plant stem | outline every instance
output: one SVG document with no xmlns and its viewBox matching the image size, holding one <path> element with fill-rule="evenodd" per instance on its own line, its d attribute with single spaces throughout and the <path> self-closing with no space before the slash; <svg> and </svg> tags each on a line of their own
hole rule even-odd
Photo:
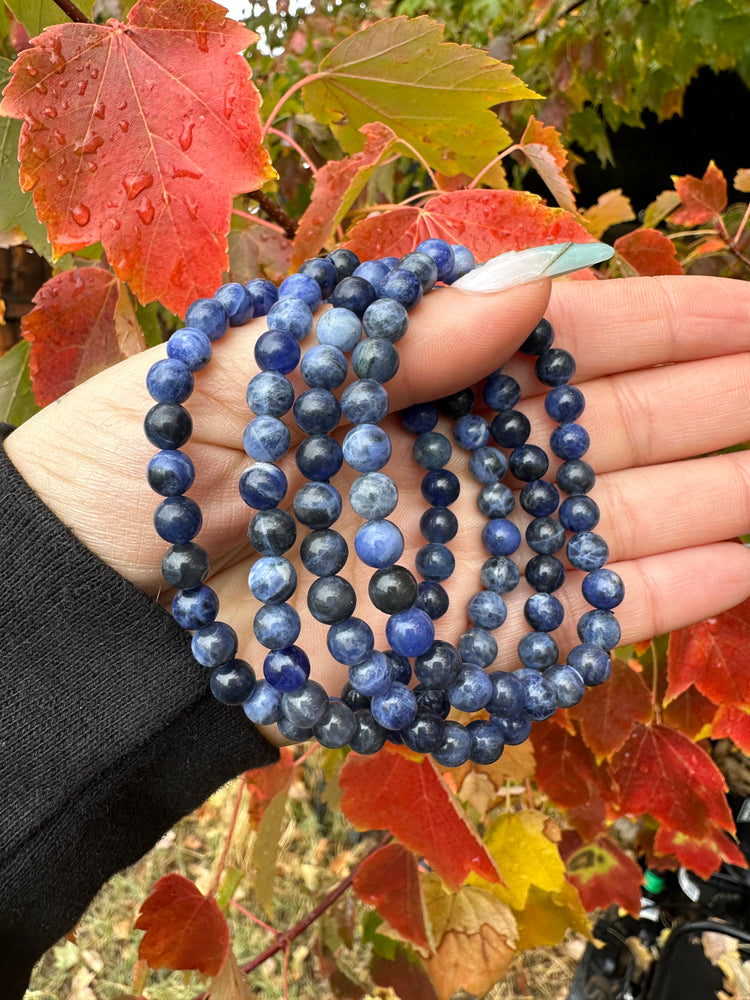
<svg viewBox="0 0 750 1000">
<path fill-rule="evenodd" d="M 235 208 L 233 208 L 231 213 L 239 217 L 246 219 L 266 228 L 281 235 L 285 235 L 284 228 L 266 220 L 257 215 Z"/>
<path fill-rule="evenodd" d="M 268 127 L 267 133 L 276 136 L 295 150 L 300 156 L 303 159 L 304 163 L 311 172 L 314 178 L 317 176 L 318 170 L 311 161 L 310 157 L 300 145 L 293 138 L 282 131 L 272 127 Z"/>
<path fill-rule="evenodd" d="M 723 220 L 721 216 L 717 216 L 717 226 L 720 235 L 726 244 L 728 251 L 737 259 L 747 267 L 750 268 L 750 259 L 745 256 L 737 247 L 735 241 L 730 237 Z"/>
<path fill-rule="evenodd" d="M 297 228 L 297 223 L 293 220 L 266 194 L 258 189 L 254 191 L 249 192 L 247 196 L 257 203 L 271 218 L 281 226 L 287 238 L 293 239 Z"/>
<path fill-rule="evenodd" d="M 241 779 L 239 782 L 228 830 L 223 849 L 209 888 L 206 895 L 210 897 L 214 896 L 218 888 L 219 883 L 226 861 L 229 849 L 234 832 L 244 789 L 244 783 Z"/>
<path fill-rule="evenodd" d="M 54 2 L 73 22 L 88 23 L 92 23 L 88 17 L 70 0 L 54 0 Z"/>
<path fill-rule="evenodd" d="M 271 112 L 261 133 L 261 143 L 276 119 L 281 108 L 286 101 L 297 91 L 309 83 L 325 77 L 327 73 L 315 73 L 307 76 L 298 81 L 287 90 L 281 97 Z"/>
</svg>

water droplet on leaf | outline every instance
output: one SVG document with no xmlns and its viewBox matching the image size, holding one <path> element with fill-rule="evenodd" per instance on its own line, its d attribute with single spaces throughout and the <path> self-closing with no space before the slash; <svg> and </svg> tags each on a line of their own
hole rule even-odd
<svg viewBox="0 0 750 1000">
<path fill-rule="evenodd" d="M 154 215 L 154 207 L 151 201 L 147 198 L 143 198 L 136 208 L 137 213 L 144 225 L 148 225 L 152 222 Z"/>
<path fill-rule="evenodd" d="M 183 126 L 179 139 L 180 146 L 183 151 L 187 151 L 190 147 L 192 143 L 192 134 L 195 123 L 187 119 L 184 119 Z"/>
<path fill-rule="evenodd" d="M 49 106 L 44 108 L 43 112 L 46 117 L 50 118 L 54 118 L 57 116 L 57 112 L 56 108 L 52 106 Z"/>
<path fill-rule="evenodd" d="M 128 131 L 130 123 L 126 120 L 119 120 L 118 124 L 122 132 L 125 133 Z"/>
<path fill-rule="evenodd" d="M 93 115 L 101 120 L 105 119 L 106 105 L 102 102 L 97 102 L 94 108 Z"/>
<path fill-rule="evenodd" d="M 124 177 L 122 182 L 127 194 L 128 200 L 134 200 L 136 197 L 153 184 L 153 177 L 150 173 L 143 172 Z"/>
<path fill-rule="evenodd" d="M 39 94 L 44 95 L 47 93 L 47 86 L 42 82 L 36 83 L 34 88 Z"/>
<path fill-rule="evenodd" d="M 83 227 L 89 222 L 90 216 L 90 210 L 85 204 L 79 203 L 73 208 L 71 213 L 74 220 L 79 226 Z"/>
</svg>

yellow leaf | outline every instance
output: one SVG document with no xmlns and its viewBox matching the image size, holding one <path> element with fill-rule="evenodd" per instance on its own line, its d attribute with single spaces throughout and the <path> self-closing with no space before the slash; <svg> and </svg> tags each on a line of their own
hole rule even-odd
<svg viewBox="0 0 750 1000">
<path fill-rule="evenodd" d="M 559 893 L 547 893 L 531 885 L 524 910 L 516 913 L 519 932 L 518 950 L 522 951 L 540 946 L 553 945 L 562 939 L 569 928 L 587 937 L 591 936 L 590 924 L 577 892 L 573 886 L 566 881 Z"/>
<path fill-rule="evenodd" d="M 636 218 L 630 200 L 622 194 L 622 189 L 613 189 L 600 196 L 596 204 L 582 212 L 584 224 L 592 236 L 599 239 L 608 228 L 619 223 L 630 221 Z"/>
<path fill-rule="evenodd" d="M 479 933 L 484 924 L 490 924 L 513 947 L 517 939 L 516 922 L 508 906 L 500 900 L 488 889 L 477 886 L 465 885 L 456 892 L 447 891 L 440 877 L 433 873 L 421 873 L 421 878 L 423 897 L 435 943 L 439 945 L 444 935 L 452 931 L 471 936 Z"/>
<path fill-rule="evenodd" d="M 273 883 L 275 878 L 278 847 L 289 789 L 288 784 L 278 792 L 267 805 L 259 822 L 252 854 L 252 867 L 255 873 L 254 889 L 256 898 L 270 918 L 273 913 Z M 292 773 L 290 770 L 290 782 Z"/>
<path fill-rule="evenodd" d="M 644 228 L 654 228 L 676 209 L 681 203 L 679 195 L 673 190 L 665 190 L 659 194 L 655 200 L 646 208 L 644 215 L 643 224 Z"/>
<path fill-rule="evenodd" d="M 746 168 L 740 168 L 736 174 L 733 183 L 735 189 L 741 192 L 750 192 L 750 169 Z"/>
<path fill-rule="evenodd" d="M 255 995 L 251 992 L 249 984 L 245 975 L 239 968 L 233 953 L 230 951 L 220 971 L 214 978 L 207 992 L 207 1000 L 255 1000 Z"/>
</svg>

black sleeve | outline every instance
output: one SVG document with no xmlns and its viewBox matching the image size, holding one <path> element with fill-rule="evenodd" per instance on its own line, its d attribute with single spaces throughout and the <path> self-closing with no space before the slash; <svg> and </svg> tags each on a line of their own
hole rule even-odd
<svg viewBox="0 0 750 1000">
<path fill-rule="evenodd" d="M 35 961 L 72 927 L 106 879 L 142 856 L 176 820 L 199 806 L 215 789 L 244 770 L 272 762 L 278 755 L 238 709 L 219 705 L 207 690 L 208 674 L 191 657 L 189 637 L 160 606 L 89 552 L 32 492 L 0 447 L 0 663 L 3 693 L 0 702 L 0 978 L 3 1000 L 21 1000 Z M 12 430 L 0 424 L 0 441 Z"/>
</svg>

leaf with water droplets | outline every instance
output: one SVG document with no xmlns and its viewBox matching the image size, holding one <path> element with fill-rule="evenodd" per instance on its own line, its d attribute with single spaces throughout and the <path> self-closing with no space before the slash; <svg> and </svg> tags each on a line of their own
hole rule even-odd
<svg viewBox="0 0 750 1000">
<path fill-rule="evenodd" d="M 257 38 L 242 25 L 225 17 L 225 9 L 209 0 L 194 0 L 189 5 L 176 0 L 139 0 L 124 23 L 54 25 L 16 59 L 0 111 L 23 120 L 19 149 L 21 188 L 32 192 L 39 217 L 45 223 L 56 255 L 101 241 L 118 277 L 128 282 L 142 303 L 156 299 L 181 316 L 192 299 L 214 293 L 227 266 L 227 242 L 233 194 L 259 187 L 273 172 L 260 141 L 259 98 L 246 60 L 239 53 Z"/>
</svg>

